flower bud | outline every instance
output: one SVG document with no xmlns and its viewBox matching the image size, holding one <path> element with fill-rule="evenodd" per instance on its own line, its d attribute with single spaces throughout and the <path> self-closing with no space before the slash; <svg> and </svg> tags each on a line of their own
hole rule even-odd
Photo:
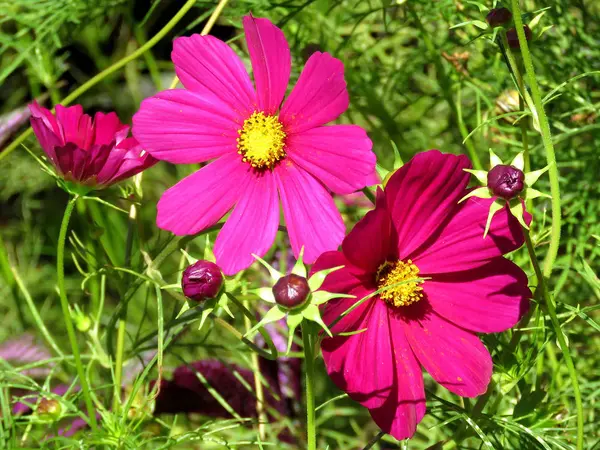
<svg viewBox="0 0 600 450">
<path fill-rule="evenodd" d="M 496 8 L 491 10 L 486 17 L 486 20 L 491 27 L 497 27 L 508 23 L 512 18 L 512 14 L 510 10 L 506 8 L 502 7 L 503 8 Z"/>
<path fill-rule="evenodd" d="M 519 42 L 517 32 L 515 28 L 510 28 L 506 33 L 507 40 L 510 47 L 515 49 L 519 49 Z M 530 29 L 527 25 L 524 25 L 524 30 L 525 36 L 527 41 L 530 41 L 532 37 L 532 33 Z"/>
<path fill-rule="evenodd" d="M 490 170 L 487 177 L 488 187 L 494 195 L 509 200 L 521 193 L 524 187 L 524 173 L 519 169 L 510 165 L 497 165 Z"/>
<path fill-rule="evenodd" d="M 214 263 L 204 260 L 200 260 L 185 269 L 182 280 L 182 287 L 184 295 L 193 300 L 200 302 L 210 298 L 215 298 L 219 293 L 224 283 L 223 275 L 219 267 Z"/>
<path fill-rule="evenodd" d="M 49 399 L 43 398 L 39 403 L 36 410 L 36 414 L 41 418 L 49 420 L 56 420 L 60 418 L 61 412 L 61 405 L 57 400 L 53 399 Z"/>
<path fill-rule="evenodd" d="M 294 308 L 302 305 L 306 300 L 310 291 L 307 279 L 301 276 L 293 274 L 289 274 L 279 279 L 273 287 L 272 289 L 276 303 L 287 308 Z"/>
</svg>

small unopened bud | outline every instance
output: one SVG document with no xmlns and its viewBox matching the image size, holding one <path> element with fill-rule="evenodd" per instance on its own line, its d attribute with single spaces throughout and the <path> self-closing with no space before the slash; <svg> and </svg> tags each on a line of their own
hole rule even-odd
<svg viewBox="0 0 600 450">
<path fill-rule="evenodd" d="M 272 289 L 276 303 L 287 308 L 294 308 L 302 305 L 306 300 L 310 292 L 310 288 L 308 284 L 307 279 L 301 276 L 293 274 L 289 274 L 279 279 L 275 284 Z"/>
<path fill-rule="evenodd" d="M 37 406 L 36 413 L 40 418 L 48 420 L 56 420 L 60 417 L 62 408 L 60 404 L 57 400 L 53 399 L 49 399 L 43 398 Z"/>
<path fill-rule="evenodd" d="M 219 267 L 214 263 L 204 260 L 200 260 L 186 268 L 183 274 L 182 283 L 182 287 L 184 295 L 189 298 L 196 301 L 201 302 L 207 299 L 216 297 L 220 291 L 223 285 L 223 275 Z"/>
<path fill-rule="evenodd" d="M 486 20 L 491 27 L 496 27 L 507 24 L 512 18 L 512 14 L 510 10 L 502 7 L 503 8 L 496 8 L 491 10 L 486 17 Z"/>
<path fill-rule="evenodd" d="M 524 172 L 514 166 L 506 165 L 497 165 L 490 170 L 487 177 L 488 187 L 494 195 L 509 200 L 515 197 L 521 193 L 524 187 Z"/>
<path fill-rule="evenodd" d="M 87 332 L 91 328 L 92 324 L 90 317 L 88 315 L 81 313 L 82 314 L 77 314 L 75 318 L 75 323 L 78 330 L 83 333 Z"/>
<path fill-rule="evenodd" d="M 519 48 L 519 42 L 517 32 L 515 28 L 510 28 L 506 33 L 507 40 L 510 47 L 515 49 Z M 526 40 L 530 41 L 532 37 L 532 33 L 530 29 L 526 24 L 523 28 L 525 34 Z"/>
</svg>

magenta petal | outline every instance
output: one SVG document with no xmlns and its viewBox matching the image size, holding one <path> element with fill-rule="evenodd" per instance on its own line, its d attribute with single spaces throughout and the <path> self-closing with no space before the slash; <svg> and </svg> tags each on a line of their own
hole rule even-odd
<svg viewBox="0 0 600 450">
<path fill-rule="evenodd" d="M 241 116 L 218 99 L 199 95 L 193 92 L 178 89 L 164 91 L 143 101 L 138 112 L 133 116 L 133 135 L 152 156 L 158 159 L 180 164 L 204 162 L 228 153 L 236 153 L 238 132 L 242 125 Z"/>
<path fill-rule="evenodd" d="M 62 130 L 64 141 L 73 143 L 83 149 L 87 149 L 94 140 L 94 130 L 92 126 L 92 121 L 91 117 L 84 113 L 81 105 L 76 105 L 69 107 L 65 107 L 61 105 L 56 105 L 56 115 L 57 121 Z"/>
<path fill-rule="evenodd" d="M 117 144 L 127 137 L 129 130 L 129 126 L 122 124 L 114 111 L 107 114 L 101 112 L 97 112 L 94 117 L 95 137 L 94 144 L 99 145 L 105 145 L 110 144 L 113 140 Z"/>
<path fill-rule="evenodd" d="M 463 328 L 477 332 L 492 333 L 504 331 L 514 326 L 528 310 L 531 293 L 528 287 L 528 280 L 526 275 L 517 265 L 502 257 L 497 257 L 484 266 L 472 270 L 443 275 L 437 275 L 431 280 L 426 281 L 423 286 L 428 299 L 434 311 L 446 319 Z"/>
<path fill-rule="evenodd" d="M 361 127 L 353 125 L 335 125 L 330 126 L 314 128 L 298 134 L 291 134 L 286 141 L 286 152 L 298 165 L 310 173 L 337 194 L 347 194 L 378 182 L 375 174 L 376 156 L 371 150 L 372 144 L 366 133 Z"/>
<path fill-rule="evenodd" d="M 361 325 L 366 319 L 366 315 L 370 313 L 373 302 L 378 301 L 378 298 L 369 297 L 375 290 L 375 288 L 363 285 L 359 285 L 346 293 L 354 297 L 335 299 L 331 300 L 321 307 L 321 311 L 323 320 L 334 334 L 353 332 L 363 328 Z M 363 301 L 366 296 L 370 298 Z M 336 291 L 326 291 L 329 292 L 338 292 Z"/>
<path fill-rule="evenodd" d="M 426 310 L 428 305 L 423 304 L 424 300 L 414 306 L 422 311 L 418 318 L 414 317 L 407 318 L 404 324 L 405 332 L 409 343 L 418 360 L 436 381 L 455 394 L 465 397 L 475 397 L 484 393 L 491 379 L 493 365 L 489 352 L 476 335 L 460 328 L 445 320 L 432 311 Z"/>
<path fill-rule="evenodd" d="M 218 222 L 232 207 L 239 198 L 249 176 L 249 165 L 241 162 L 239 155 L 234 154 L 221 157 L 193 174 L 185 178 L 165 192 L 158 203 L 157 225 L 178 235 L 194 234 Z"/>
<path fill-rule="evenodd" d="M 328 274 L 320 290 L 336 293 L 348 293 L 353 289 L 364 283 L 359 279 L 362 271 L 348 262 L 343 253 L 338 251 L 329 251 L 320 255 L 311 268 L 311 275 L 318 271 L 340 266 L 345 267 Z"/>
<path fill-rule="evenodd" d="M 400 259 L 406 259 L 430 237 L 438 229 L 453 210 L 462 196 L 471 176 L 462 169 L 470 167 L 470 161 L 464 156 L 457 156 L 449 154 L 443 154 L 436 150 L 432 150 L 418 154 L 396 172 L 389 180 L 385 188 L 389 211 L 398 233 Z"/>
<path fill-rule="evenodd" d="M 302 169 L 295 166 L 291 160 L 287 159 L 279 164 L 274 171 L 283 206 L 283 210 L 291 245 L 296 258 L 299 254 L 301 249 L 304 245 L 304 261 L 311 265 L 321 253 L 337 249 L 344 237 L 345 229 L 341 216 L 335 205 L 331 196 L 319 182 Z"/>
<path fill-rule="evenodd" d="M 342 244 L 343 253 L 348 260 L 355 266 L 359 267 L 367 273 L 370 273 L 374 281 L 378 268 L 388 260 L 396 261 L 397 257 L 396 251 L 397 245 L 396 231 L 394 228 L 384 202 L 378 202 L 376 208 L 366 214 L 364 218 L 359 221 L 344 240 Z"/>
<path fill-rule="evenodd" d="M 291 59 L 289 46 L 282 31 L 267 19 L 256 18 L 250 15 L 242 18 L 256 85 L 258 107 L 268 115 L 274 115 L 278 110 L 287 89 L 291 67 Z"/>
<path fill-rule="evenodd" d="M 52 163 L 56 166 L 58 166 L 58 160 L 56 155 L 55 148 L 63 145 L 60 135 L 56 135 L 48 126 L 46 122 L 41 118 L 32 115 L 30 122 L 33 130 L 42 148 Z"/>
<path fill-rule="evenodd" d="M 342 390 L 348 393 L 350 397 L 368 408 L 376 408 L 382 406 L 393 390 L 395 381 L 394 364 L 390 323 L 388 315 L 388 309 L 384 302 L 373 300 L 365 302 L 369 305 L 362 309 L 361 320 L 356 325 L 355 331 L 365 329 L 367 330 L 350 336 L 342 336 L 324 339 L 322 343 L 323 356 L 328 373 L 336 385 Z"/>
<path fill-rule="evenodd" d="M 244 186 L 244 190 L 240 199 L 217 237 L 214 248 L 217 263 L 225 275 L 233 275 L 251 265 L 255 260 L 253 253 L 262 257 L 270 248 L 275 238 L 279 223 L 279 204 L 275 179 L 271 172 L 267 171 L 262 174 L 249 177 Z"/>
<path fill-rule="evenodd" d="M 252 84 L 242 61 L 228 45 L 211 35 L 202 36 L 195 34 L 189 37 L 180 37 L 174 40 L 172 55 L 172 60 L 175 66 L 176 74 L 186 88 L 196 93 L 204 99 L 213 98 L 218 98 L 232 110 L 243 116 L 249 116 L 256 107 L 257 100 Z"/>
<path fill-rule="evenodd" d="M 394 319 L 390 319 L 390 324 L 392 328 L 394 359 L 393 363 L 396 373 L 395 391 L 381 407 L 370 410 L 371 417 L 381 429 L 400 441 L 411 437 L 415 434 L 417 424 L 422 420 L 426 411 L 426 405 L 422 371 L 420 366 L 412 351 L 404 333 L 403 326 Z"/>
<path fill-rule="evenodd" d="M 294 88 L 282 106 L 280 118 L 285 127 L 288 134 L 299 133 L 328 123 L 335 119 L 347 109 L 349 102 L 349 98 L 344 77 L 344 67 L 342 62 L 327 53 L 314 52 L 308 60 Z"/>
<path fill-rule="evenodd" d="M 468 270 L 482 265 L 494 258 L 515 250 L 523 245 L 524 237 L 521 227 L 516 218 L 512 215 L 507 207 L 499 211 L 494 215 L 488 235 L 484 240 L 483 236 L 485 225 L 492 199 L 482 199 L 473 197 L 457 207 L 457 211 L 446 225 L 437 232 L 430 245 L 411 256 L 413 260 L 420 270 L 421 275 L 427 275 L 439 273 L 447 273 Z M 525 221 L 530 221 L 531 216 L 526 213 Z"/>
</svg>

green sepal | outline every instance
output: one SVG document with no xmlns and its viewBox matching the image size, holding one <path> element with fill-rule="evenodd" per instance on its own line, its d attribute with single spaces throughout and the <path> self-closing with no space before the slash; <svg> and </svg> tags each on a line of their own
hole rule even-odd
<svg viewBox="0 0 600 450">
<path fill-rule="evenodd" d="M 498 165 L 502 165 L 503 163 L 501 159 L 490 149 L 489 148 L 490 160 L 490 168 L 493 168 Z M 486 185 L 487 183 L 487 178 L 486 180 Z"/>
<path fill-rule="evenodd" d="M 548 171 L 549 167 L 550 166 L 545 166 L 544 168 L 534 171 L 526 173 L 525 174 L 524 183 L 525 181 L 525 186 L 530 187 L 539 179 L 541 175 L 547 171 Z"/>
<path fill-rule="evenodd" d="M 203 309 L 201 316 L 200 321 L 198 328 L 199 332 L 202 328 L 207 318 L 214 310 L 217 304 L 218 300 L 218 299 L 214 298 L 216 299 L 209 299 L 204 302 Z"/>
<path fill-rule="evenodd" d="M 519 152 L 513 159 L 509 165 L 513 166 L 522 171 L 524 170 L 524 152 Z"/>
<path fill-rule="evenodd" d="M 288 334 L 287 347 L 286 354 L 289 354 L 293 340 L 295 330 L 302 321 L 303 317 L 302 313 L 300 311 L 296 312 L 290 312 L 287 317 Z"/>
<path fill-rule="evenodd" d="M 527 201 L 540 197 L 552 198 L 551 195 L 541 192 L 533 188 L 527 188 L 524 193 L 523 199 Z"/>
<path fill-rule="evenodd" d="M 181 308 L 176 317 L 176 319 L 177 319 L 186 312 L 190 309 L 190 307 L 188 301 L 184 301 L 184 303 Z"/>
<path fill-rule="evenodd" d="M 529 226 L 525 222 L 523 217 L 524 213 L 523 203 L 520 199 L 516 198 L 509 203 L 510 207 L 510 211 L 513 216 L 517 219 L 523 228 L 529 230 Z"/>
<path fill-rule="evenodd" d="M 284 275 L 269 264 L 256 254 L 252 254 L 252 256 L 262 264 L 268 270 L 271 277 L 274 282 L 278 281 Z"/>
<path fill-rule="evenodd" d="M 181 251 L 186 258 L 188 262 L 188 266 L 189 265 L 195 264 L 198 260 L 198 259 L 193 257 L 187 253 L 184 249 L 181 249 Z"/>
<path fill-rule="evenodd" d="M 314 322 L 320 325 L 325 332 L 331 337 L 333 337 L 332 333 L 322 319 L 320 313 L 318 306 L 313 304 L 309 304 L 300 312 L 306 319 Z"/>
<path fill-rule="evenodd" d="M 314 292 L 320 288 L 328 275 L 333 272 L 343 268 L 345 266 L 339 266 L 319 271 L 313 274 L 308 280 L 308 284 L 311 292 Z"/>
<path fill-rule="evenodd" d="M 258 288 L 247 291 L 249 292 L 256 295 L 264 301 L 268 302 L 269 303 L 275 303 L 275 299 L 273 293 L 272 288 L 264 287 L 260 287 L 262 288 Z"/>
<path fill-rule="evenodd" d="M 223 309 L 231 318 L 235 318 L 235 317 L 229 308 L 228 303 L 228 296 L 224 293 L 218 297 L 217 305 Z"/>
<path fill-rule="evenodd" d="M 297 260 L 292 269 L 291 273 L 306 278 L 307 274 L 306 268 L 303 262 L 304 248 L 304 246 L 302 246 Z"/>
<path fill-rule="evenodd" d="M 473 190 L 459 200 L 459 204 L 468 199 L 468 198 L 475 197 L 487 199 L 492 198 L 492 195 L 489 190 L 486 186 L 482 186 Z"/>
<path fill-rule="evenodd" d="M 353 295 L 345 294 L 332 293 L 325 291 L 318 291 L 313 293 L 312 294 L 312 299 L 310 302 L 311 304 L 320 305 L 330 300 L 337 298 L 357 298 Z"/>
<path fill-rule="evenodd" d="M 74 196 L 85 196 L 96 188 L 79 184 L 69 181 L 67 181 L 61 178 L 56 178 L 58 186 L 70 194 Z"/>
<path fill-rule="evenodd" d="M 261 327 L 269 323 L 275 322 L 281 320 L 286 315 L 286 311 L 281 308 L 277 305 L 275 305 L 268 311 L 258 323 L 245 333 L 244 337 L 246 337 L 257 331 Z"/>
<path fill-rule="evenodd" d="M 500 199 L 496 199 L 490 206 L 483 238 L 485 239 L 489 231 L 494 214 L 499 211 L 505 206 L 506 202 Z"/>
<path fill-rule="evenodd" d="M 203 259 L 207 261 L 214 262 L 216 262 L 216 258 L 212 249 L 210 241 L 210 237 L 208 233 L 205 236 L 205 243 L 203 255 Z"/>
<path fill-rule="evenodd" d="M 488 172 L 483 170 L 467 169 L 463 169 L 463 171 L 467 172 L 475 176 L 480 183 L 484 186 L 487 186 L 487 176 Z"/>
<path fill-rule="evenodd" d="M 377 173 L 381 180 L 385 180 L 386 178 L 392 171 L 390 171 L 384 167 L 377 163 L 376 165 L 376 169 Z"/>
</svg>

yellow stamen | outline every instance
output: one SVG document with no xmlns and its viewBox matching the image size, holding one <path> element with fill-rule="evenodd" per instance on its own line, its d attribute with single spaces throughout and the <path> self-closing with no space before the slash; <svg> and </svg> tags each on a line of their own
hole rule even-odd
<svg viewBox="0 0 600 450">
<path fill-rule="evenodd" d="M 237 140 L 238 153 L 242 155 L 243 162 L 247 162 L 257 169 L 269 169 L 273 168 L 275 164 L 286 156 L 284 148 L 286 135 L 281 124 L 276 116 L 267 116 L 263 112 L 255 111 L 249 118 L 245 120 L 242 127 L 238 132 L 240 136 Z"/>
<path fill-rule="evenodd" d="M 378 290 L 408 280 L 413 279 L 418 277 L 419 271 L 418 267 L 409 259 L 407 262 L 401 261 L 391 262 L 387 261 L 378 268 L 377 275 Z M 380 297 L 388 303 L 397 307 L 410 305 L 417 302 L 423 298 L 421 282 L 415 281 L 407 282 L 390 288 L 380 293 Z"/>
</svg>

